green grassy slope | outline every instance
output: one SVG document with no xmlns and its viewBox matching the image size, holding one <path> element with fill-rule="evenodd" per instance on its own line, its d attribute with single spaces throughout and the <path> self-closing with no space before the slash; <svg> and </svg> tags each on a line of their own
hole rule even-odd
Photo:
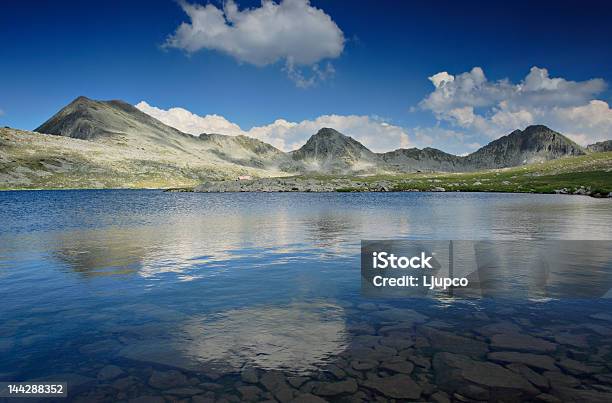
<svg viewBox="0 0 612 403">
<path fill-rule="evenodd" d="M 552 193 L 556 190 L 566 188 L 570 193 L 581 187 L 590 188 L 592 193 L 609 194 L 612 190 L 612 152 L 603 152 L 574 157 L 568 157 L 546 162 L 516 167 L 465 173 L 420 173 L 396 175 L 379 175 L 356 177 L 343 177 L 349 179 L 357 180 L 364 185 L 357 187 L 340 188 L 339 191 L 368 191 L 368 185 L 387 181 L 392 191 L 401 191 L 412 190 L 427 191 L 438 187 L 448 191 L 501 192 L 521 192 Z M 310 176 L 320 180 L 337 178 L 338 177 L 320 176 Z"/>
</svg>

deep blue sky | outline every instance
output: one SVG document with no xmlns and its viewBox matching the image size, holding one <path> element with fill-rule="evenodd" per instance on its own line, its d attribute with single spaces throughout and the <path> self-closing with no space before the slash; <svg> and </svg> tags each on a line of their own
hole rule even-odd
<svg viewBox="0 0 612 403">
<path fill-rule="evenodd" d="M 313 5 L 323 9 L 338 25 L 348 40 L 342 56 L 332 61 L 337 73 L 333 78 L 307 89 L 298 88 L 280 70 L 280 66 L 255 67 L 215 52 L 203 51 L 189 56 L 177 49 L 162 50 L 159 46 L 187 17 L 177 3 L 169 0 L 143 1 L 7 1 L 0 3 L 0 94 L 1 124 L 32 130 L 79 94 L 98 99 L 122 99 L 133 104 L 142 100 L 162 108 L 180 106 L 199 114 L 220 114 L 245 128 L 268 123 L 279 117 L 294 121 L 314 118 L 323 114 L 380 115 L 401 126 L 431 125 L 436 121 L 430 111 L 409 112 L 409 108 L 418 104 L 433 88 L 427 77 L 442 70 L 455 75 L 480 65 L 490 79 L 510 78 L 514 82 L 520 81 L 534 65 L 548 68 L 552 76 L 578 81 L 598 77 L 612 82 L 612 8 L 607 1 L 551 2 L 515 1 L 510 2 L 476 1 L 437 2 L 361 1 L 312 1 Z M 610 89 L 597 97 L 610 103 Z M 238 1 L 239 6 L 257 6 L 259 2 Z"/>
</svg>

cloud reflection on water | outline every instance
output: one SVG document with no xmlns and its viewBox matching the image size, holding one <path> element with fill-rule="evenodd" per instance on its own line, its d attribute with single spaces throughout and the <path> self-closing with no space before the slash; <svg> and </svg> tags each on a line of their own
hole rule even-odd
<svg viewBox="0 0 612 403">
<path fill-rule="evenodd" d="M 239 370 L 246 365 L 270 370 L 279 369 L 302 373 L 315 370 L 319 366 L 325 363 L 327 359 L 338 355 L 346 348 L 348 335 L 343 308 L 328 301 L 321 301 L 311 302 L 304 301 L 291 303 L 284 306 L 255 305 L 248 307 L 228 310 L 213 314 L 192 316 L 177 326 L 175 330 L 167 333 L 165 338 L 154 338 L 143 340 L 122 350 L 121 355 L 126 358 L 172 366 L 189 370 L 211 369 L 220 372 L 231 372 Z"/>
</svg>

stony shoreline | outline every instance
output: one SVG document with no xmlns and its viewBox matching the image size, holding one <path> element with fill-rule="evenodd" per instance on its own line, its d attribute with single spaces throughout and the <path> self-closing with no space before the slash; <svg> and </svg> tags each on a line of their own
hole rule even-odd
<svg viewBox="0 0 612 403">
<path fill-rule="evenodd" d="M 458 182 L 441 185 L 440 180 L 430 179 L 425 181 L 403 180 L 396 181 L 386 180 L 375 180 L 371 181 L 348 178 L 317 179 L 313 178 L 287 177 L 289 178 L 265 178 L 249 180 L 237 180 L 211 181 L 205 182 L 193 188 L 178 188 L 166 189 L 171 192 L 192 192 L 213 193 L 236 192 L 494 192 L 517 193 L 548 193 L 589 196 L 599 198 L 612 198 L 612 193 L 601 193 L 594 191 L 588 186 L 580 186 L 575 188 L 567 187 L 546 192 L 541 192 L 524 189 L 494 189 L 480 188 L 485 182 L 476 181 L 472 183 Z"/>
</svg>

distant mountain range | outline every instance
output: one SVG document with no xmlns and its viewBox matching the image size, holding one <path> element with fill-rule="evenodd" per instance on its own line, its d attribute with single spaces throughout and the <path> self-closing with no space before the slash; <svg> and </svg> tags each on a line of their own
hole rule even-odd
<svg viewBox="0 0 612 403">
<path fill-rule="evenodd" d="M 175 180 L 177 185 L 209 178 L 233 178 L 238 175 L 273 176 L 307 173 L 336 174 L 356 174 L 428 171 L 459 172 L 508 167 L 601 151 L 610 150 L 610 141 L 596 144 L 583 148 L 561 134 L 539 124 L 515 131 L 492 142 L 467 156 L 457 156 L 432 148 L 416 149 L 400 149 L 384 153 L 374 153 L 358 141 L 331 128 L 322 128 L 297 150 L 286 153 L 262 141 L 245 136 L 231 136 L 213 133 L 196 136 L 184 133 L 165 124 L 123 101 L 97 101 L 82 97 L 78 97 L 35 130 L 36 133 L 2 129 L 0 153 L 0 184 L 22 181 L 32 186 L 54 175 L 70 178 L 68 186 L 79 182 L 79 175 L 91 185 L 92 181 L 106 185 L 128 181 L 127 186 L 150 183 L 152 187 Z M 107 175 L 113 175 L 117 178 L 115 183 Z M 28 141 L 16 141 L 19 135 Z M 61 136 L 64 140 L 54 140 L 55 136 Z M 54 136 L 42 136 L 38 133 L 49 134 Z"/>
</svg>

